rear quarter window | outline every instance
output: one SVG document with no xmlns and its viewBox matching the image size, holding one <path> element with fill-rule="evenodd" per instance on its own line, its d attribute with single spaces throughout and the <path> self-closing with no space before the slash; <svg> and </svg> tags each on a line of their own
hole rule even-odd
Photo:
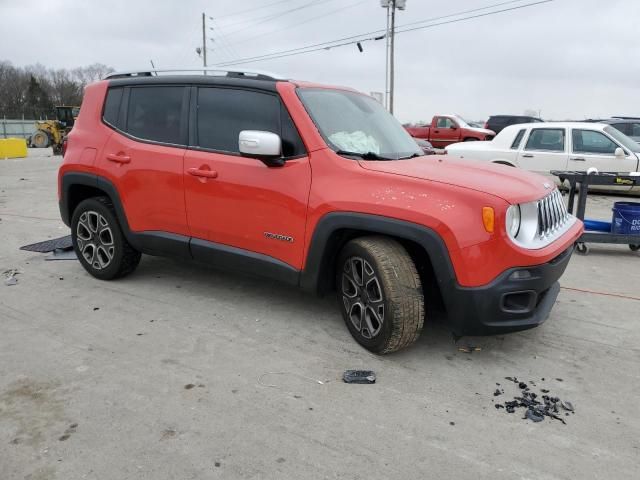
<svg viewBox="0 0 640 480">
<path fill-rule="evenodd" d="M 519 148 L 523 137 L 525 132 L 525 129 L 520 129 L 522 130 L 519 130 L 511 145 L 511 149 L 515 150 Z"/>
<path fill-rule="evenodd" d="M 113 88 L 108 90 L 104 106 L 103 113 L 103 120 L 108 124 L 113 127 L 117 127 L 117 121 L 119 113 L 123 92 L 123 88 Z"/>
</svg>

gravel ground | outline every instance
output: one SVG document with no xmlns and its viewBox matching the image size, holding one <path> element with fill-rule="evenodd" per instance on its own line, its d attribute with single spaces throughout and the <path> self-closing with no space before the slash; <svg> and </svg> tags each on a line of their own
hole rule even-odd
<svg viewBox="0 0 640 480">
<path fill-rule="evenodd" d="M 563 289 L 548 322 L 535 330 L 503 336 L 464 338 L 455 344 L 445 325 L 430 320 L 414 347 L 386 357 L 373 356 L 353 342 L 331 298 L 320 299 L 277 284 L 218 271 L 198 264 L 145 256 L 135 274 L 117 282 L 101 282 L 90 277 L 76 261 L 44 261 L 44 255 L 17 250 L 22 245 L 67 234 L 68 230 L 59 219 L 56 195 L 56 172 L 61 160 L 42 150 L 31 150 L 28 158 L 0 161 L 0 270 L 19 268 L 18 285 L 9 287 L 0 282 L 0 479 L 119 479 L 306 478 L 606 479 L 640 478 L 640 419 L 636 405 L 640 394 L 640 301 L 625 297 L 640 297 L 640 255 L 623 246 L 594 245 L 589 256 L 574 256 L 562 281 Z M 576 407 L 565 424 L 547 417 L 540 423 L 522 419 L 522 410 L 509 414 L 493 405 L 513 398 L 520 388 L 506 377 L 535 382 L 530 391 L 545 389 Z M 371 368 L 378 376 L 376 385 L 346 385 L 340 379 L 344 369 Z M 613 197 L 595 196 L 589 201 L 590 216 L 608 218 Z M 468 345 L 480 348 L 466 354 L 457 348 Z"/>
</svg>

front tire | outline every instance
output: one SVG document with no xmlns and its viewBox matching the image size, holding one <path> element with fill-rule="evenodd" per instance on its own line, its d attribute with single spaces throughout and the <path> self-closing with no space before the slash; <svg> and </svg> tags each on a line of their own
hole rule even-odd
<svg viewBox="0 0 640 480">
<path fill-rule="evenodd" d="M 382 237 L 361 237 L 347 243 L 340 254 L 337 266 L 337 279 L 338 303 L 345 322 L 352 336 L 365 348 L 377 354 L 385 354 L 399 350 L 412 344 L 419 336 L 423 326 L 425 313 L 423 292 L 419 274 L 413 261 L 402 245 L 393 239 Z"/>
<path fill-rule="evenodd" d="M 133 272 L 139 263 L 141 256 L 127 241 L 122 232 L 110 200 L 106 197 L 94 197 L 82 201 L 74 211 L 71 224 L 72 232 L 72 241 L 75 252 L 81 264 L 92 276 L 104 280 L 109 280 L 123 277 Z"/>
<path fill-rule="evenodd" d="M 44 130 L 38 130 L 32 135 L 31 139 L 32 145 L 36 148 L 47 148 L 50 144 L 50 140 L 49 135 Z"/>
</svg>

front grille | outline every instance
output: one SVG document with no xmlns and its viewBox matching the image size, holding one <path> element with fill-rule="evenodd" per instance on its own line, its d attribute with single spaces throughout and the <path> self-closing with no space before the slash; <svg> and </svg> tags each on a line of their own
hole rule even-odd
<svg viewBox="0 0 640 480">
<path fill-rule="evenodd" d="M 552 235 L 559 229 L 564 226 L 571 217 L 567 210 L 559 190 L 556 189 L 550 194 L 537 202 L 538 224 L 538 235 L 542 238 Z"/>
</svg>

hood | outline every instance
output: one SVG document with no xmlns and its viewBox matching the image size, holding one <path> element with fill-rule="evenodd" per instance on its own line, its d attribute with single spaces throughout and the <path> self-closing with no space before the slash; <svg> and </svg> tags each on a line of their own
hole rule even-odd
<svg viewBox="0 0 640 480">
<path fill-rule="evenodd" d="M 497 134 L 493 131 L 488 129 L 475 127 L 467 127 L 467 130 L 469 130 L 486 135 L 490 135 L 494 136 Z"/>
<path fill-rule="evenodd" d="M 437 182 L 470 189 L 499 197 L 511 204 L 528 202 L 540 199 L 550 193 L 555 187 L 553 181 L 534 173 L 507 166 L 469 160 L 463 160 L 437 155 L 418 157 L 406 160 L 388 161 L 359 161 L 360 166 L 367 170 Z"/>
</svg>

